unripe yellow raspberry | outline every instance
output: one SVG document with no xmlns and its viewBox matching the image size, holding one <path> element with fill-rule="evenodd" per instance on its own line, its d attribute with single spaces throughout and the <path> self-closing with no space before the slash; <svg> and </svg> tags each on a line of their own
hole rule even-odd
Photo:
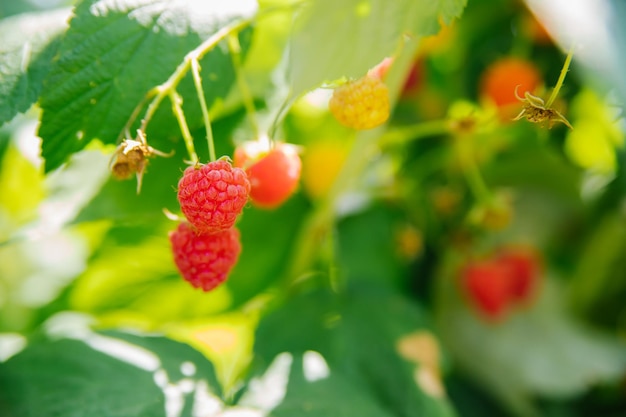
<svg viewBox="0 0 626 417">
<path fill-rule="evenodd" d="M 358 130 L 369 129 L 376 127 L 384 123 L 388 119 L 390 112 L 389 94 L 387 86 L 379 78 L 370 76 L 365 76 L 357 80 L 349 82 L 335 89 L 332 97 L 329 102 L 329 110 L 341 124 Z"/>
</svg>

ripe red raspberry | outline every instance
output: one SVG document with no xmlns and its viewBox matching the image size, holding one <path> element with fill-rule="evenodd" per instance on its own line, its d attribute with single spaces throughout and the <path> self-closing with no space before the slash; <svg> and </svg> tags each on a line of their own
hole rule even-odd
<svg viewBox="0 0 626 417">
<path fill-rule="evenodd" d="M 210 291 L 226 280 L 231 270 L 237 262 L 241 249 L 239 230 L 233 228 L 211 234 L 202 234 L 197 232 L 188 223 L 181 223 L 176 230 L 170 232 L 169 238 L 172 246 L 174 261 L 184 279 L 196 288 L 200 288 L 204 291 Z"/>
<path fill-rule="evenodd" d="M 484 316 L 488 319 L 496 321 L 503 319 L 508 310 L 511 298 L 511 288 L 510 271 L 508 267 L 489 258 L 488 260 L 476 261 L 470 263 L 465 266 L 462 272 L 462 284 L 471 304 Z"/>
<path fill-rule="evenodd" d="M 269 209 L 277 207 L 286 201 L 293 193 L 297 187 L 301 171 L 301 162 L 296 145 L 284 143 L 276 143 L 272 149 L 268 149 L 258 142 L 247 142 L 237 147 L 234 154 L 234 165 L 244 168 L 251 185 L 250 198 L 256 206 Z"/>
<path fill-rule="evenodd" d="M 203 165 L 187 168 L 178 184 L 178 199 L 183 213 L 191 224 L 201 233 L 212 233 L 224 230 L 232 227 L 247 201 L 250 188 L 250 184 L 244 171 L 239 168 L 233 168 L 230 163 L 224 160 L 219 160 Z"/>
<path fill-rule="evenodd" d="M 512 299 L 516 302 L 524 304 L 532 301 L 540 283 L 541 271 L 541 262 L 537 253 L 530 248 L 518 247 L 504 248 L 496 256 L 496 261 L 509 269 L 509 274 L 511 282 L 510 293 Z"/>
<path fill-rule="evenodd" d="M 357 80 L 349 82 L 336 88 L 329 102 L 329 110 L 341 124 L 358 130 L 369 129 L 376 127 L 384 123 L 388 119 L 390 112 L 389 92 L 387 87 L 381 79 L 376 76 L 367 75 Z"/>
</svg>

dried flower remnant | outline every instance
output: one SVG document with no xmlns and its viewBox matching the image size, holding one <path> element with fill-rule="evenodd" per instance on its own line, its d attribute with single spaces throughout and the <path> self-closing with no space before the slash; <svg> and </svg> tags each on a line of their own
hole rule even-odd
<svg viewBox="0 0 626 417">
<path fill-rule="evenodd" d="M 111 159 L 110 168 L 112 175 L 117 179 L 124 180 L 128 179 L 134 174 L 136 174 L 138 183 L 137 186 L 137 193 L 141 188 L 142 178 L 148 163 L 148 158 L 155 156 L 153 155 L 164 156 L 171 156 L 171 154 L 166 154 L 153 148 L 148 145 L 143 132 L 138 131 L 138 140 L 132 139 L 124 139 L 116 149 Z"/>
<path fill-rule="evenodd" d="M 558 111 L 552 108 L 547 107 L 543 99 L 525 91 L 524 98 L 519 96 L 516 87 L 515 94 L 517 99 L 524 103 L 524 106 L 520 113 L 512 120 L 516 121 L 524 118 L 534 123 L 542 123 L 547 122 L 550 129 L 553 126 L 554 122 L 560 122 L 564 124 L 569 128 L 573 130 L 573 128 L 567 119 Z"/>
</svg>

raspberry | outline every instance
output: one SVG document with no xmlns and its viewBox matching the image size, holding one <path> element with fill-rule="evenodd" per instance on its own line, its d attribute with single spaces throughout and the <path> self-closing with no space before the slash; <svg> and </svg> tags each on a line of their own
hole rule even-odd
<svg viewBox="0 0 626 417">
<path fill-rule="evenodd" d="M 505 248 L 500 251 L 496 258 L 497 262 L 509 268 L 509 273 L 511 281 L 511 289 L 510 287 L 511 296 L 516 302 L 525 303 L 531 301 L 538 287 L 541 269 L 541 263 L 538 256 L 532 249 L 519 247 L 520 248 Z"/>
<path fill-rule="evenodd" d="M 169 238 L 172 246 L 174 261 L 184 279 L 196 288 L 200 288 L 204 291 L 210 291 L 226 280 L 231 270 L 237 262 L 241 249 L 239 230 L 233 228 L 211 234 L 204 234 L 196 232 L 188 223 L 181 223 L 176 230 L 170 232 Z"/>
<path fill-rule="evenodd" d="M 284 143 L 276 143 L 272 149 L 266 150 L 260 142 L 246 142 L 235 149 L 234 160 L 235 166 L 244 168 L 251 185 L 250 196 L 253 203 L 259 207 L 271 209 L 279 206 L 291 196 L 297 187 L 301 171 L 301 161 L 296 146 Z"/>
<path fill-rule="evenodd" d="M 511 297 L 511 288 L 510 271 L 508 267 L 494 260 L 489 259 L 487 260 L 472 262 L 465 266 L 462 273 L 462 283 L 472 305 L 487 318 L 496 321 L 502 319 L 505 315 L 509 306 Z"/>
<path fill-rule="evenodd" d="M 501 319 L 510 308 L 526 306 L 531 303 L 540 283 L 541 271 L 541 263 L 538 254 L 530 248 L 524 247 L 506 247 L 501 249 L 495 254 L 484 260 L 471 262 L 466 265 L 462 272 L 462 283 L 470 301 L 478 311 L 488 318 L 496 320 Z"/>
<path fill-rule="evenodd" d="M 382 124 L 388 119 L 390 112 L 389 92 L 387 87 L 382 80 L 374 76 L 365 76 L 357 80 L 349 82 L 335 89 L 329 103 L 329 110 L 342 125 L 360 130 L 373 128 Z"/>
<path fill-rule="evenodd" d="M 224 160 L 218 160 L 205 165 L 187 168 L 178 184 L 178 199 L 183 213 L 191 224 L 201 233 L 212 233 L 228 229 L 234 225 L 237 217 L 242 210 L 247 201 L 250 188 L 250 184 L 244 171 L 239 168 L 233 168 L 230 163 Z"/>
</svg>

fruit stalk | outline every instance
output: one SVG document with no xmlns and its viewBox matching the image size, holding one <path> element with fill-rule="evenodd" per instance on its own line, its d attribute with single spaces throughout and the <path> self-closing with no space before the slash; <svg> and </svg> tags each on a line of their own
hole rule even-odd
<svg viewBox="0 0 626 417">
<path fill-rule="evenodd" d="M 146 97 L 142 100 L 134 111 L 124 127 L 123 132 L 129 131 L 130 127 L 136 119 L 140 110 L 148 99 L 152 97 L 140 126 L 140 130 L 145 132 L 150 121 L 161 103 L 166 96 L 170 96 L 171 92 L 176 90 L 176 88 L 191 68 L 194 61 L 199 61 L 202 57 L 230 35 L 239 32 L 251 24 L 255 17 L 254 16 L 249 18 L 236 21 L 223 27 L 193 50 L 186 54 L 183 60 L 176 69 L 165 82 L 152 88 L 146 93 Z"/>
<path fill-rule="evenodd" d="M 492 200 L 492 194 L 485 182 L 475 160 L 471 146 L 471 138 L 460 137 L 455 137 L 455 149 L 458 157 L 461 164 L 461 168 L 468 184 L 472 192 L 478 201 L 485 203 Z"/>
<path fill-rule="evenodd" d="M 550 96 L 544 107 L 549 109 L 554 102 L 562 86 L 569 68 L 573 55 L 573 46 L 569 51 L 563 66 L 561 70 L 559 78 Z"/>
<path fill-rule="evenodd" d="M 335 216 L 335 206 L 340 196 L 349 189 L 350 185 L 362 175 L 369 165 L 372 157 L 379 149 L 381 137 L 381 129 L 372 129 L 359 132 L 356 141 L 347 157 L 346 161 L 328 194 L 314 209 L 305 220 L 300 230 L 295 242 L 290 264 L 286 271 L 285 280 L 286 285 L 290 287 L 299 282 L 317 254 L 324 238 L 331 229 Z M 396 58 L 394 67 L 390 71 L 386 80 L 389 90 L 389 101 L 391 106 L 396 101 L 402 88 L 405 74 L 410 70 L 418 40 L 410 39 L 404 44 Z M 275 125 L 280 118 L 281 112 L 289 107 L 290 102 L 287 98 L 274 122 Z"/>
<path fill-rule="evenodd" d="M 259 137 L 259 130 L 256 118 L 256 110 L 251 92 L 242 69 L 241 48 L 239 41 L 235 33 L 231 33 L 227 41 L 236 78 L 238 88 L 242 98 L 243 102 L 253 133 L 253 137 Z"/>
<path fill-rule="evenodd" d="M 182 103 L 182 99 L 179 94 L 172 90 L 169 95 L 172 105 L 172 110 L 178 122 L 190 159 L 193 164 L 197 164 L 199 160 L 194 147 L 193 138 L 189 130 L 183 111 L 181 104 Z"/>
<path fill-rule="evenodd" d="M 211 162 L 216 160 L 216 154 L 212 129 L 210 119 L 203 88 L 200 74 L 200 70 L 198 60 L 191 61 L 191 68 L 195 87 L 201 108 L 206 131 L 206 136 L 209 153 L 209 157 Z"/>
</svg>

